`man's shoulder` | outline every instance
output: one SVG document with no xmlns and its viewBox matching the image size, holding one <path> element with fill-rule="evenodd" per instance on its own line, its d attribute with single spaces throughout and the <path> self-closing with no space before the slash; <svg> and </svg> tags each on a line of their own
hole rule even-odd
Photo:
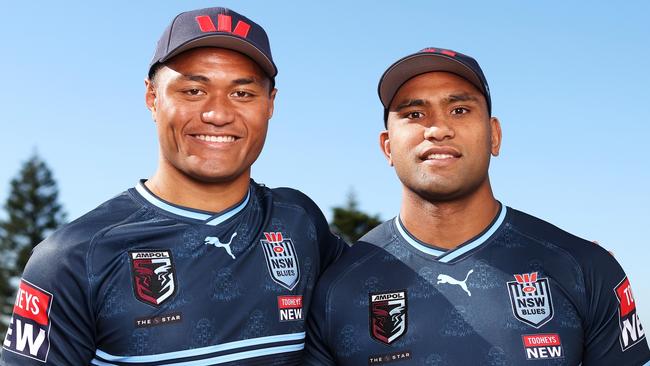
<svg viewBox="0 0 650 366">
<path fill-rule="evenodd" d="M 544 247 L 558 250 L 564 252 L 583 264 L 587 264 L 595 259 L 601 260 L 605 262 L 613 262 L 613 258 L 607 250 L 595 243 L 577 236 L 554 225 L 542 219 L 515 209 L 509 208 L 509 212 L 511 216 L 509 222 L 511 229 Z"/>
<path fill-rule="evenodd" d="M 312 199 L 304 193 L 297 189 L 289 187 L 282 187 L 270 188 L 263 186 L 261 187 L 267 190 L 273 197 L 274 201 L 283 203 L 300 205 L 301 206 L 310 206 L 315 204 Z"/>
<path fill-rule="evenodd" d="M 395 217 L 382 223 L 371 230 L 359 239 L 359 243 L 364 243 L 379 247 L 383 247 L 391 242 L 397 238 L 396 233 L 394 229 L 394 225 Z"/>
<path fill-rule="evenodd" d="M 84 250 L 87 245 L 98 235 L 123 221 L 137 211 L 143 207 L 132 199 L 130 191 L 125 191 L 104 202 L 95 208 L 69 223 L 64 225 L 55 231 L 41 243 L 36 246 L 34 253 L 42 255 L 46 253 L 54 250 L 58 252 L 65 251 Z"/>
<path fill-rule="evenodd" d="M 319 287 L 332 289 L 334 287 L 340 287 L 350 283 L 349 279 L 358 276 L 364 277 L 368 269 L 376 270 L 377 262 L 372 260 L 378 255 L 382 255 L 385 251 L 384 246 L 391 242 L 394 238 L 390 228 L 391 220 L 381 224 L 370 231 L 345 251 L 341 255 L 338 260 L 327 269 L 319 281 Z"/>
<path fill-rule="evenodd" d="M 288 187 L 282 187 L 270 188 L 258 183 L 254 183 L 258 194 L 263 198 L 269 198 L 271 201 L 273 206 L 283 207 L 298 211 L 302 211 L 310 215 L 315 215 L 322 216 L 322 211 L 311 198 L 299 190 Z"/>
</svg>

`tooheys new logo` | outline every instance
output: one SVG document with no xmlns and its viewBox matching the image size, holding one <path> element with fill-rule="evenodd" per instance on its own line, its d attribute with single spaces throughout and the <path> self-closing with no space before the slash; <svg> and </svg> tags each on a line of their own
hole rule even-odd
<svg viewBox="0 0 650 366">
<path fill-rule="evenodd" d="M 49 315 L 52 304 L 53 298 L 52 294 L 23 279 L 20 284 L 17 295 L 13 311 L 13 315 L 2 347 L 7 351 L 14 353 L 43 362 L 47 361 L 50 345 L 49 341 L 50 323 Z"/>
<path fill-rule="evenodd" d="M 170 250 L 152 250 L 144 251 L 130 252 L 131 266 L 135 297 L 139 300 L 143 302 L 157 307 L 172 297 L 176 290 L 176 282 L 171 254 Z"/>
<path fill-rule="evenodd" d="M 300 278 L 300 273 L 297 253 L 294 245 L 290 238 L 285 238 L 281 232 L 264 232 L 265 239 L 261 239 L 261 243 L 265 257 L 269 273 L 274 282 L 291 291 L 297 284 Z"/>
<path fill-rule="evenodd" d="M 626 276 L 614 289 L 620 305 L 619 308 L 619 325 L 621 332 L 620 337 L 619 337 L 622 350 L 625 351 L 633 346 L 646 337 L 645 336 L 644 331 L 636 311 L 635 302 L 629 281 Z"/>
</svg>

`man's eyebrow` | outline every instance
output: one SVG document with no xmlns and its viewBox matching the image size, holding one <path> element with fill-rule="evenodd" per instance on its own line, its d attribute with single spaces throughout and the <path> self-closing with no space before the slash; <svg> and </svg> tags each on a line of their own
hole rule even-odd
<svg viewBox="0 0 650 366">
<path fill-rule="evenodd" d="M 257 84 L 262 84 L 261 79 L 260 79 L 256 77 L 242 77 L 244 78 L 239 78 L 232 81 L 231 83 L 235 85 L 244 85 L 256 83 Z"/>
<path fill-rule="evenodd" d="M 184 79 L 192 81 L 207 83 L 211 80 L 207 77 L 202 75 L 188 74 L 183 74 L 182 77 Z"/>
<path fill-rule="evenodd" d="M 415 106 L 424 106 L 428 103 L 425 100 L 421 99 L 411 99 L 403 101 L 396 106 L 393 110 L 394 111 L 398 112 L 403 109 Z"/>
<path fill-rule="evenodd" d="M 444 98 L 444 102 L 448 104 L 461 101 L 461 102 L 468 101 L 473 101 L 478 102 L 479 100 L 475 95 L 467 93 L 460 93 L 458 94 L 451 94 Z"/>
</svg>

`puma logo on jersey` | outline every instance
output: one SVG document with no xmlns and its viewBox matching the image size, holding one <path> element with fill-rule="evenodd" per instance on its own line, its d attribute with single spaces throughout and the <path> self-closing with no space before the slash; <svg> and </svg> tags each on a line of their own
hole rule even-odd
<svg viewBox="0 0 650 366">
<path fill-rule="evenodd" d="M 205 238 L 205 244 L 209 245 L 213 245 L 217 248 L 224 248 L 228 255 L 229 255 L 234 259 L 236 258 L 232 252 L 230 246 L 234 237 L 238 234 L 236 232 L 232 234 L 232 235 L 229 242 L 225 243 L 221 243 L 219 238 L 217 237 L 211 237 L 209 236 Z"/>
<path fill-rule="evenodd" d="M 467 274 L 464 280 L 462 281 L 455 279 L 452 277 L 448 275 L 443 274 L 439 274 L 437 278 L 438 280 L 437 284 L 449 284 L 456 285 L 460 286 L 471 298 L 471 293 L 468 288 L 467 286 L 467 282 L 468 278 L 473 271 L 473 269 L 471 269 Z"/>
</svg>

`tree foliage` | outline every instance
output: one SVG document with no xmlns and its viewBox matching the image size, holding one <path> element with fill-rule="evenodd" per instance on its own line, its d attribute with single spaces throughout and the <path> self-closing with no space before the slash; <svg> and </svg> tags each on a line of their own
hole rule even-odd
<svg viewBox="0 0 650 366">
<path fill-rule="evenodd" d="M 61 205 L 58 201 L 58 188 L 51 171 L 45 163 L 37 154 L 33 154 L 22 166 L 16 177 L 10 181 L 10 193 L 4 205 L 5 213 L 5 219 L 0 222 L 0 309 L 3 317 L 10 316 L 15 290 L 15 279 L 21 275 L 33 248 L 55 229 L 65 222 L 65 214 Z M 0 328 L 4 328 L 3 324 L 0 320 Z"/>
<path fill-rule="evenodd" d="M 349 192 L 345 206 L 339 207 L 333 207 L 333 219 L 331 225 L 332 230 L 351 244 L 355 242 L 373 228 L 382 222 L 379 215 L 370 215 L 359 210 L 356 195 L 353 190 Z"/>
</svg>

